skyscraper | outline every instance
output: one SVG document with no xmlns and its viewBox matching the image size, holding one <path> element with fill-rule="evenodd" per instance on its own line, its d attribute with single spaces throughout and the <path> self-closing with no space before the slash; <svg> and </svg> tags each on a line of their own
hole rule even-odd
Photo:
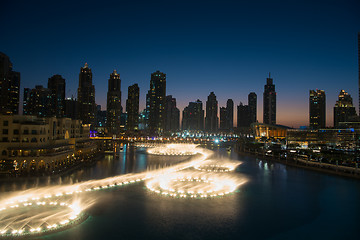
<svg viewBox="0 0 360 240">
<path fill-rule="evenodd" d="M 107 104 L 107 131 L 109 135 L 114 135 L 119 134 L 120 130 L 121 107 L 121 82 L 120 75 L 114 70 L 110 75 L 110 77 L 108 81 Z"/>
<path fill-rule="evenodd" d="M 165 123 L 165 130 L 168 131 L 174 132 L 180 129 L 179 125 L 180 117 L 180 112 L 178 108 L 176 106 L 176 99 L 171 96 L 173 95 L 168 95 L 170 96 L 166 96 L 165 114 L 166 118 Z"/>
<path fill-rule="evenodd" d="M 202 103 L 199 99 L 195 102 L 190 102 L 188 106 L 184 108 L 183 112 L 182 125 L 182 130 L 204 130 L 204 112 L 202 104 Z"/>
<path fill-rule="evenodd" d="M 338 100 L 335 105 L 334 110 L 334 127 L 338 127 L 340 122 L 349 122 L 356 121 L 356 111 L 354 106 L 353 105 L 353 100 L 351 96 L 345 90 L 341 90 L 338 97 Z"/>
<path fill-rule="evenodd" d="M 249 105 L 243 105 L 241 101 L 240 103 L 241 104 L 237 106 L 237 127 L 240 128 L 246 128 L 250 127 L 251 119 L 250 113 L 250 109 Z"/>
<path fill-rule="evenodd" d="M 220 130 L 224 131 L 228 130 L 229 126 L 228 119 L 228 112 L 226 107 L 220 107 L 219 112 L 220 110 Z"/>
<path fill-rule="evenodd" d="M 51 105 L 52 101 L 51 96 L 51 91 L 47 88 L 45 88 L 41 85 L 36 85 L 34 89 L 29 90 L 31 89 L 25 88 L 24 91 L 24 103 L 23 107 L 24 107 L 23 113 L 26 115 L 31 115 L 41 117 L 51 117 L 53 113 Z"/>
<path fill-rule="evenodd" d="M 149 97 L 150 104 L 149 105 L 149 129 L 151 133 L 162 133 L 164 129 L 165 119 L 165 107 L 166 85 L 166 74 L 159 71 L 157 71 L 151 74 L 150 86 Z"/>
<path fill-rule="evenodd" d="M 51 92 L 51 115 L 53 116 L 60 117 L 58 118 L 64 117 L 65 113 L 65 88 L 66 90 L 65 79 L 60 75 L 54 75 L 48 79 L 48 88 Z"/>
<path fill-rule="evenodd" d="M 92 72 L 87 63 L 85 63 L 85 66 L 80 69 L 79 78 L 78 97 L 79 107 L 79 111 L 80 121 L 81 119 L 84 124 L 90 124 L 93 126 L 95 122 L 95 114 L 96 110 L 95 97 L 95 88 L 93 84 L 92 83 Z"/>
<path fill-rule="evenodd" d="M 8 56 L 1 52 L 0 53 L 0 114 L 18 114 L 19 109 L 20 81 L 20 73 L 12 70 L 12 64 Z"/>
<path fill-rule="evenodd" d="M 326 124 L 326 99 L 325 92 L 324 90 L 320 90 L 316 89 L 318 90 L 310 90 L 309 95 L 309 110 L 310 122 L 310 126 L 312 129 L 325 128 Z"/>
<path fill-rule="evenodd" d="M 127 122 L 127 130 L 134 131 L 134 130 L 138 130 L 139 110 L 139 89 L 138 84 L 134 84 L 134 85 L 128 87 L 128 98 L 126 102 Z"/>
<path fill-rule="evenodd" d="M 219 120 L 218 115 L 218 102 L 214 93 L 215 92 L 211 92 L 206 103 L 206 109 L 205 126 L 205 130 L 209 132 L 216 132 L 218 129 Z"/>
<path fill-rule="evenodd" d="M 257 122 L 257 96 L 255 92 L 251 92 L 248 96 L 248 104 L 249 108 L 250 122 L 251 123 Z"/>
<path fill-rule="evenodd" d="M 360 32 L 358 32 L 358 78 L 359 94 L 359 117 L 360 115 Z"/>
<path fill-rule="evenodd" d="M 234 117 L 234 104 L 232 99 L 228 99 L 227 102 L 226 106 L 227 112 L 227 121 L 226 126 L 227 124 L 226 128 L 227 130 L 232 131 L 233 129 L 234 119 L 233 121 Z"/>
<path fill-rule="evenodd" d="M 264 87 L 263 100 L 263 122 L 266 124 L 276 125 L 276 98 L 275 85 L 273 84 L 273 80 L 270 76 L 270 72 L 268 77 L 267 79 L 267 83 Z"/>
</svg>

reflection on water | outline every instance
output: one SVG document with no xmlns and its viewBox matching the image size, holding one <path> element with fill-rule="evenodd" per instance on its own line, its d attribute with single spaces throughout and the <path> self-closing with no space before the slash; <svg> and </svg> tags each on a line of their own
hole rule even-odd
<svg viewBox="0 0 360 240">
<path fill-rule="evenodd" d="M 146 190 L 143 182 L 119 188 L 93 193 L 98 198 L 95 205 L 87 211 L 90 216 L 85 222 L 66 231 L 43 237 L 43 239 L 84 239 L 88 240 L 103 239 L 144 239 L 148 240 L 183 239 L 322 239 L 358 239 L 360 235 L 358 224 L 360 220 L 360 181 L 332 176 L 316 172 L 285 166 L 281 164 L 269 162 L 250 156 L 242 156 L 233 152 L 229 153 L 224 149 L 219 149 L 211 159 L 224 159 L 241 160 L 242 164 L 236 169 L 236 173 L 247 178 L 248 182 L 235 193 L 223 198 L 197 200 L 191 199 L 175 199 L 168 197 L 163 197 Z M 184 160 L 180 157 L 168 163 L 169 156 L 147 156 L 144 151 L 128 148 L 117 157 L 107 156 L 90 168 L 77 171 L 68 176 L 50 180 L 37 179 L 31 184 L 52 184 L 81 181 L 93 178 L 99 178 L 132 172 L 139 172 Z M 25 183 L 17 183 L 14 185 L 25 187 Z M 3 183 L 2 188 L 9 187 Z"/>
<path fill-rule="evenodd" d="M 71 184 L 93 179 L 101 179 L 122 174 L 143 172 L 147 170 L 152 170 L 171 165 L 184 161 L 190 158 L 189 156 L 171 156 L 172 161 L 167 161 L 170 156 L 155 156 L 146 154 L 146 149 L 142 148 L 134 148 L 136 147 L 126 145 L 123 151 L 117 153 L 116 155 L 110 154 L 105 155 L 92 166 L 75 170 L 71 173 L 64 174 L 63 176 L 54 177 L 32 178 L 24 178 L 13 181 L 0 181 L 0 192 L 23 190 L 35 187 L 64 184 Z"/>
</svg>

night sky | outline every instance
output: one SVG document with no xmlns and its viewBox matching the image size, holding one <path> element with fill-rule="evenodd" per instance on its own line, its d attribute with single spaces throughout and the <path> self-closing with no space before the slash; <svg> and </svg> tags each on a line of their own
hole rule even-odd
<svg viewBox="0 0 360 240">
<path fill-rule="evenodd" d="M 267 76 L 270 71 L 277 90 L 277 123 L 295 127 L 308 124 L 309 89 L 325 89 L 327 97 L 327 124 L 332 126 L 333 118 L 333 107 L 341 89 L 348 91 L 354 99 L 354 104 L 358 108 L 358 80 L 357 33 L 360 29 L 360 1 L 304 0 L 270 1 L 266 0 L 248 1 L 166 1 L 92 1 L 59 1 L 55 2 L 23 1 L 0 1 L 0 50 L 9 56 L 15 71 L 21 72 L 21 94 L 24 87 L 32 88 L 36 85 L 47 85 L 47 79 L 54 74 L 61 74 L 66 80 L 66 97 L 76 96 L 80 68 L 87 62 L 93 73 L 93 83 L 96 89 L 96 102 L 106 108 L 107 81 L 111 72 L 116 69 L 122 78 L 122 104 L 124 108 L 128 86 L 138 82 L 140 89 L 140 111 L 145 107 L 145 95 L 149 87 L 150 74 L 158 69 L 167 74 L 167 95 L 173 95 L 176 99 L 181 112 L 189 101 L 202 100 L 204 104 L 210 92 L 214 90 L 219 102 L 219 106 L 225 106 L 228 98 L 232 98 L 237 106 L 240 102 L 247 104 L 247 96 L 250 91 L 255 91 L 258 96 L 258 120 L 262 123 L 262 95 Z"/>
</svg>

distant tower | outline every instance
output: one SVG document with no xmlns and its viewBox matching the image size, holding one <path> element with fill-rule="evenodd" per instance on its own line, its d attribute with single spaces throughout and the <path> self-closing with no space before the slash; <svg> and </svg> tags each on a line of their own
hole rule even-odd
<svg viewBox="0 0 360 240">
<path fill-rule="evenodd" d="M 165 130 L 168 131 L 174 132 L 180 129 L 179 126 L 180 116 L 180 112 L 178 108 L 176 106 L 176 98 L 173 98 L 172 95 L 168 95 L 170 96 L 166 96 L 165 114 L 166 118 L 165 123 Z"/>
<path fill-rule="evenodd" d="M 249 105 L 243 105 L 240 101 L 240 105 L 237 106 L 237 127 L 240 128 L 246 128 L 250 127 L 251 120 L 250 115 L 250 109 Z"/>
<path fill-rule="evenodd" d="M 229 125 L 228 124 L 228 115 L 227 108 L 225 107 L 220 107 L 219 112 L 220 110 L 220 130 L 228 130 Z"/>
<path fill-rule="evenodd" d="M 353 100 L 351 96 L 345 90 L 341 90 L 338 97 L 338 100 L 335 105 L 334 110 L 334 127 L 339 127 L 339 123 L 342 122 L 347 122 L 356 121 L 356 111 L 354 106 L 353 105 Z"/>
<path fill-rule="evenodd" d="M 182 130 L 204 130 L 204 112 L 202 104 L 202 103 L 199 99 L 195 102 L 190 102 L 188 106 L 184 108 L 183 112 L 182 125 Z"/>
<path fill-rule="evenodd" d="M 24 115 L 32 115 L 40 117 L 49 117 L 53 116 L 52 104 L 51 99 L 51 92 L 52 91 L 47 88 L 45 88 L 41 85 L 36 85 L 34 89 L 29 90 L 31 89 L 25 88 L 24 91 L 24 112 L 23 110 Z"/>
<path fill-rule="evenodd" d="M 360 32 L 358 32 L 358 76 L 359 80 L 358 78 L 359 90 L 359 118 L 360 116 Z"/>
<path fill-rule="evenodd" d="M 216 95 L 213 93 L 215 92 L 211 92 L 206 103 L 206 109 L 205 126 L 205 130 L 209 132 L 216 132 L 218 129 L 219 120 L 218 115 L 218 102 L 216 99 Z"/>
<path fill-rule="evenodd" d="M 232 99 L 228 99 L 227 102 L 226 106 L 227 114 L 227 121 L 226 125 L 227 130 L 232 131 L 234 126 L 233 127 L 234 123 L 234 103 Z"/>
<path fill-rule="evenodd" d="M 60 75 L 54 75 L 48 79 L 48 88 L 51 92 L 51 115 L 53 116 L 60 117 L 58 118 L 64 117 L 65 113 L 65 90 L 66 86 L 65 83 L 65 79 Z"/>
<path fill-rule="evenodd" d="M 12 64 L 8 56 L 1 52 L 0 53 L 0 114 L 12 115 L 18 114 L 19 109 L 20 83 L 20 73 L 12 70 Z"/>
<path fill-rule="evenodd" d="M 109 135 L 114 135 L 119 134 L 120 130 L 121 107 L 121 82 L 120 75 L 114 70 L 110 75 L 110 77 L 108 81 L 107 104 L 107 116 L 106 121 L 107 127 L 107 131 Z"/>
<path fill-rule="evenodd" d="M 128 87 L 128 98 L 126 102 L 127 122 L 127 130 L 134 131 L 134 130 L 138 130 L 139 110 L 139 89 L 138 84 L 135 84 Z"/>
<path fill-rule="evenodd" d="M 312 129 L 325 128 L 326 126 L 326 98 L 325 91 L 323 90 L 310 90 L 309 97 L 309 110 L 310 122 L 310 126 Z"/>
<path fill-rule="evenodd" d="M 249 108 L 250 122 L 251 123 L 257 122 L 257 96 L 255 92 L 251 92 L 248 96 L 248 104 Z"/>
<path fill-rule="evenodd" d="M 263 122 L 266 124 L 276 125 L 276 98 L 275 85 L 273 84 L 273 80 L 270 76 L 270 72 L 268 77 L 267 79 L 267 83 L 264 87 L 263 100 Z"/>
<path fill-rule="evenodd" d="M 152 73 L 150 83 L 149 100 L 150 101 L 149 106 L 149 129 L 151 133 L 162 133 L 164 129 L 165 121 L 165 107 L 166 85 L 166 74 L 159 71 L 155 71 L 157 72 Z"/>
<path fill-rule="evenodd" d="M 92 83 L 92 73 L 90 68 L 89 68 L 87 63 L 85 63 L 85 66 L 80 69 L 79 80 L 78 95 L 79 109 L 80 121 L 81 119 L 84 124 L 91 124 L 93 128 L 95 122 L 95 114 L 96 110 L 95 97 L 95 88 L 93 84 Z"/>
</svg>

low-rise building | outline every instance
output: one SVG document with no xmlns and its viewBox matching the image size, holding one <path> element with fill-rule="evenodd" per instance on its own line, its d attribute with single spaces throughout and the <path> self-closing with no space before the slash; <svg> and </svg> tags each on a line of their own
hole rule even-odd
<svg viewBox="0 0 360 240">
<path fill-rule="evenodd" d="M 0 150 L 1 158 L 0 162 L 1 172 L 50 172 L 63 169 L 71 166 L 88 155 L 93 154 L 97 149 L 96 144 L 89 139 L 90 129 L 90 124 L 84 124 L 79 120 L 73 120 L 69 118 L 58 118 L 54 117 L 48 118 L 41 118 L 34 116 L 10 115 L 0 115 Z"/>
</svg>

